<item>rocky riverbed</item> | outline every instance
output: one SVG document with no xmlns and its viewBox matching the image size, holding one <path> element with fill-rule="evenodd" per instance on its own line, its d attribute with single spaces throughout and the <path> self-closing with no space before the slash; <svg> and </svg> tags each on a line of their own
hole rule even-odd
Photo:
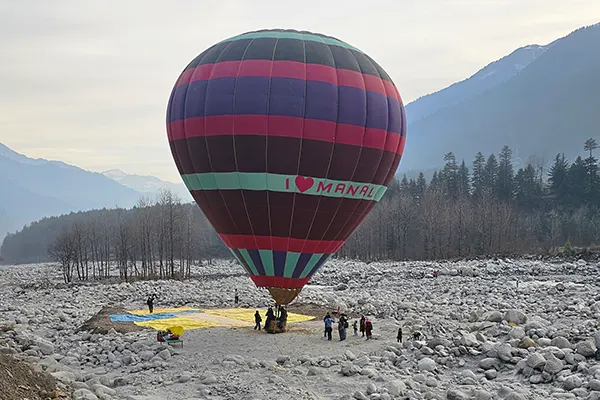
<svg viewBox="0 0 600 400">
<path fill-rule="evenodd" d="M 600 315 L 599 264 L 582 260 L 575 262 L 506 259 L 444 263 L 366 263 L 336 259 L 324 265 L 295 302 L 325 309 L 340 308 L 353 317 L 364 313 L 374 322 L 374 338 L 368 341 L 349 332 L 347 341 L 325 341 L 321 319 L 293 325 L 290 333 L 271 335 L 246 328 L 238 329 L 216 328 L 187 331 L 183 348 L 175 348 L 156 342 L 153 329 L 134 329 L 95 334 L 79 328 L 104 307 L 143 308 L 146 296 L 153 291 L 159 296 L 155 307 L 189 306 L 204 307 L 232 307 L 234 288 L 239 290 L 241 307 L 265 307 L 271 299 L 265 290 L 255 288 L 239 266 L 229 260 L 196 268 L 194 280 L 62 285 L 60 270 L 54 265 L 0 266 L 0 353 L 30 362 L 40 371 L 50 373 L 74 399 L 119 399 L 142 400 L 175 399 L 478 399 L 500 399 L 509 400 L 567 398 L 600 399 L 600 361 L 595 360 L 600 337 L 597 332 Z M 396 332 L 401 326 L 405 335 L 402 344 L 396 342 Z M 425 335 L 420 341 L 408 336 L 417 330 Z M 433 279 L 434 269 L 441 273 Z"/>
</svg>

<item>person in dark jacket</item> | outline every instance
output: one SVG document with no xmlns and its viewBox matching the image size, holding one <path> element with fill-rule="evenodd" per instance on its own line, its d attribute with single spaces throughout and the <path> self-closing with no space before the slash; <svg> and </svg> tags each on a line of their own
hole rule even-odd
<svg viewBox="0 0 600 400">
<path fill-rule="evenodd" d="M 261 330 L 261 326 L 262 318 L 260 315 L 259 311 L 257 310 L 255 313 L 254 318 L 255 316 L 255 323 L 254 330 Z"/>
<path fill-rule="evenodd" d="M 402 328 L 400 328 L 402 327 L 398 328 L 397 338 L 397 342 L 399 343 L 402 342 Z"/>
<path fill-rule="evenodd" d="M 265 330 L 268 329 L 270 322 L 275 318 L 273 309 L 270 305 L 266 313 L 266 318 L 264 328 Z"/>
<path fill-rule="evenodd" d="M 347 317 L 345 314 L 341 314 L 341 315 L 338 321 L 338 331 L 340 339 L 340 341 L 344 341 L 346 338 L 346 330 L 348 327 L 348 322 Z"/>
<path fill-rule="evenodd" d="M 359 325 L 360 331 L 363 338 L 365 335 L 365 316 L 363 315 L 361 315 L 361 317 Z"/>
<path fill-rule="evenodd" d="M 148 307 L 150 315 L 152 312 L 153 314 L 153 304 L 156 297 L 156 294 L 151 294 L 153 295 L 149 296 L 146 303 Z"/>
</svg>

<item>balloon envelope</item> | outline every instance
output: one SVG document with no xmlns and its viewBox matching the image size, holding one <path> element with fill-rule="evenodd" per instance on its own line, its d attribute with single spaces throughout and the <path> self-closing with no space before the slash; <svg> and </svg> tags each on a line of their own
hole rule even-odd
<svg viewBox="0 0 600 400">
<path fill-rule="evenodd" d="M 338 250 L 383 195 L 399 164 L 405 143 L 406 121 L 403 103 L 396 87 L 386 72 L 365 53 L 333 37 L 304 31 L 282 30 L 263 30 L 241 34 L 213 45 L 189 63 L 177 80 L 169 101 L 167 115 L 167 131 L 172 154 L 184 182 L 209 221 L 257 286 L 268 288 L 278 304 L 288 304 L 332 254 Z"/>
</svg>

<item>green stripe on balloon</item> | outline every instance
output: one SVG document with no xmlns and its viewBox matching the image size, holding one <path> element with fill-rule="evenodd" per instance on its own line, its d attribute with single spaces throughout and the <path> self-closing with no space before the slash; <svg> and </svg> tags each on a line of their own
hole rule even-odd
<svg viewBox="0 0 600 400">
<path fill-rule="evenodd" d="M 227 172 L 223 173 L 210 173 L 188 174 L 182 175 L 182 179 L 189 190 L 247 190 L 300 193 L 308 195 L 319 195 L 328 197 L 378 201 L 382 198 L 388 188 L 384 185 L 347 181 L 341 181 L 328 179 L 279 174 L 239 172 Z"/>
<path fill-rule="evenodd" d="M 297 264 L 299 258 L 301 254 L 300 253 L 292 252 L 287 252 L 285 264 L 284 269 L 284 277 L 291 278 L 292 278 L 294 270 Z"/>
<path fill-rule="evenodd" d="M 313 254 L 312 256 L 305 267 L 303 271 L 299 277 L 301 279 L 306 278 L 311 271 L 323 255 L 324 254 Z M 325 261 L 325 263 L 330 256 L 331 255 L 329 255 Z"/>
<path fill-rule="evenodd" d="M 252 275 L 261 275 L 255 265 L 247 249 L 235 249 L 242 256 L 242 260 L 239 260 L 234 251 L 230 249 L 235 258 L 239 261 L 247 272 Z M 294 252 L 286 252 L 286 256 L 285 261 L 283 277 L 289 278 L 293 278 L 293 274 L 302 253 Z M 273 251 L 269 250 L 259 250 L 260 257 L 265 270 L 265 276 L 275 276 L 275 271 L 273 261 Z M 300 279 L 306 278 L 323 255 L 323 253 L 317 253 L 312 255 L 298 277 Z M 247 265 L 250 269 L 245 268 L 244 265 Z M 330 256 L 332 255 L 328 255 L 326 261 Z"/>
<path fill-rule="evenodd" d="M 263 38 L 286 39 L 294 39 L 306 41 L 311 41 L 323 43 L 329 45 L 333 45 L 353 50 L 364 54 L 360 49 L 334 38 L 330 38 L 312 34 L 293 32 L 287 32 L 267 31 L 265 32 L 252 32 L 243 34 L 223 40 L 220 43 L 245 39 L 258 39 Z"/>
<path fill-rule="evenodd" d="M 271 250 L 259 250 L 260 257 L 262 261 L 265 271 L 265 275 L 270 276 L 274 276 L 273 254 Z"/>
<path fill-rule="evenodd" d="M 238 249 L 238 250 L 244 259 L 251 269 L 253 274 L 255 275 L 259 275 L 259 273 L 257 269 L 254 264 L 254 263 L 246 249 Z"/>
</svg>

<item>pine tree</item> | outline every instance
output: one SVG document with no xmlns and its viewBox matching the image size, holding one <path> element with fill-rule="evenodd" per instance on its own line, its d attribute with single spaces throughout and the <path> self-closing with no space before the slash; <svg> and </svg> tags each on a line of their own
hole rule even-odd
<svg viewBox="0 0 600 400">
<path fill-rule="evenodd" d="M 443 182 L 443 186 L 447 194 L 455 198 L 458 194 L 458 167 L 455 156 L 451 151 L 444 156 L 445 165 L 438 175 L 438 179 Z"/>
<path fill-rule="evenodd" d="M 437 171 L 434 171 L 432 178 L 430 182 L 429 188 L 434 190 L 438 188 L 440 183 L 440 182 Z"/>
<path fill-rule="evenodd" d="M 423 172 L 419 172 L 416 183 L 416 189 L 418 198 L 422 198 L 424 195 L 427 187 L 427 183 L 425 178 Z"/>
<path fill-rule="evenodd" d="M 496 187 L 498 179 L 498 162 L 495 155 L 491 154 L 488 158 L 484 168 L 483 183 L 483 189 L 486 191 L 493 192 Z"/>
<path fill-rule="evenodd" d="M 584 149 L 585 151 L 589 151 L 590 153 L 589 157 L 592 158 L 593 156 L 593 150 L 597 149 L 599 147 L 595 139 L 593 138 L 589 138 L 591 139 L 587 139 L 584 144 Z"/>
<path fill-rule="evenodd" d="M 589 151 L 589 156 L 584 161 L 586 171 L 588 180 L 585 189 L 585 204 L 600 204 L 600 178 L 598 174 L 598 161 L 593 155 L 593 150 L 599 148 L 594 138 L 589 138 L 584 144 L 584 150 Z"/>
<path fill-rule="evenodd" d="M 512 161 L 512 151 L 506 144 L 502 149 L 499 156 L 498 173 L 498 177 L 496 187 L 496 191 L 499 198 L 505 201 L 509 201 L 513 198 L 514 190 L 514 171 Z"/>
<path fill-rule="evenodd" d="M 549 191 L 555 202 L 555 204 L 566 206 L 568 202 L 569 192 L 569 171 L 570 169 L 568 161 L 566 161 L 564 154 L 556 154 L 555 161 L 549 172 L 549 176 L 548 180 L 549 186 Z"/>
<path fill-rule="evenodd" d="M 457 173 L 458 194 L 461 196 L 469 196 L 471 191 L 470 184 L 469 170 L 467 168 L 464 160 L 463 159 Z"/>
<path fill-rule="evenodd" d="M 478 152 L 473 162 L 473 171 L 471 180 L 473 189 L 473 196 L 478 199 L 481 195 L 485 186 L 485 158 L 481 152 Z"/>
<path fill-rule="evenodd" d="M 400 192 L 404 194 L 409 194 L 410 192 L 410 188 L 408 179 L 406 175 L 405 173 L 400 183 Z"/>
<path fill-rule="evenodd" d="M 536 171 L 532 164 L 528 164 L 526 168 L 519 169 L 515 177 L 515 196 L 518 205 L 526 209 L 531 210 L 540 204 L 542 191 L 538 180 Z"/>
<path fill-rule="evenodd" d="M 585 162 L 581 157 L 577 157 L 574 163 L 570 166 L 568 176 L 568 194 L 569 198 L 568 205 L 575 207 L 579 207 L 585 203 L 587 188 L 589 181 L 588 173 Z"/>
</svg>

